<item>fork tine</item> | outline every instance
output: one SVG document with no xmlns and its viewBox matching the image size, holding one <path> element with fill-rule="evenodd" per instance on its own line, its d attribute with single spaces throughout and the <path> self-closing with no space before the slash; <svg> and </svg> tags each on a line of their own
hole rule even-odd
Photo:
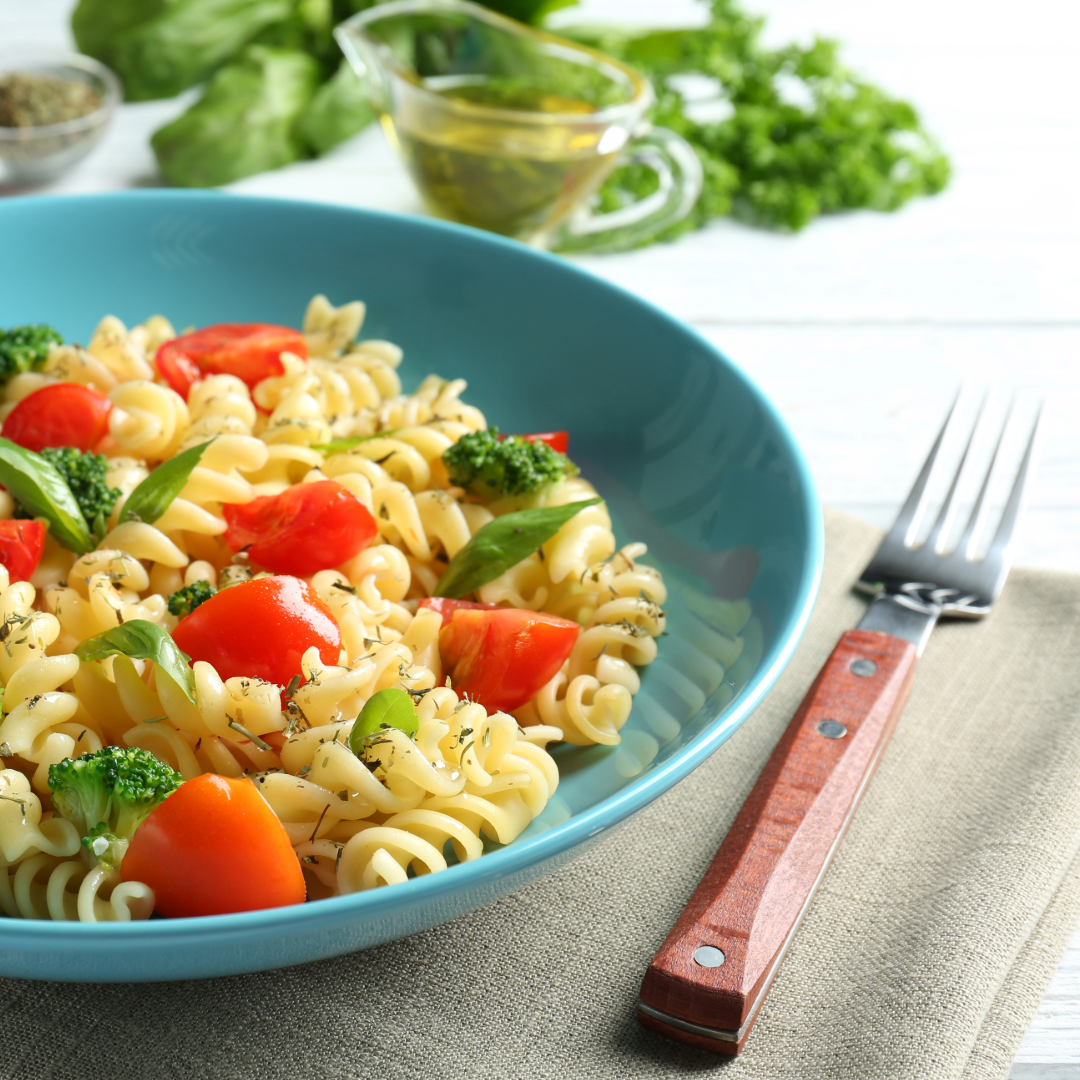
<svg viewBox="0 0 1080 1080">
<path fill-rule="evenodd" d="M 960 482 L 990 396 L 989 390 L 985 395 L 977 413 L 968 440 L 954 474 L 950 487 L 935 524 L 927 541 L 927 547 L 934 552 L 943 553 L 953 526 L 960 499 Z"/>
<path fill-rule="evenodd" d="M 1005 434 L 1014 413 L 1016 402 L 1015 396 L 1010 404 L 1002 426 L 975 505 L 972 511 L 967 525 L 956 550 L 967 560 L 973 560 L 985 525 L 986 518 L 990 508 L 989 493 L 996 474 L 998 459 L 1003 443 Z"/>
<path fill-rule="evenodd" d="M 927 506 L 927 490 L 936 465 L 937 458 L 951 425 L 956 417 L 957 406 L 963 394 L 963 388 L 961 388 L 921 470 L 889 534 L 889 539 L 899 539 L 904 547 L 910 547 L 917 533 Z"/>
<path fill-rule="evenodd" d="M 1008 563 L 1007 557 L 1015 529 L 1026 502 L 1028 483 L 1033 472 L 1039 439 L 1043 402 L 1040 401 L 1032 429 L 1024 455 L 1003 514 L 992 542 L 988 558 L 994 557 L 999 558 Z"/>
</svg>

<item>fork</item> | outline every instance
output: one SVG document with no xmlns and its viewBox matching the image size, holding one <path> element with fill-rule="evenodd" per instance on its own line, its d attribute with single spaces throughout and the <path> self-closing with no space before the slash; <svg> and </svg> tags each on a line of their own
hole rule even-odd
<svg viewBox="0 0 1080 1080">
<path fill-rule="evenodd" d="M 1037 453 L 1039 413 L 1035 419 L 1006 505 L 985 557 L 975 558 L 986 529 L 1005 432 L 1014 413 L 1011 406 L 959 544 L 949 550 L 973 445 L 986 426 L 984 399 L 937 519 L 925 543 L 915 545 L 941 468 L 941 452 L 960 428 L 958 409 L 962 394 L 957 398 L 896 521 L 857 582 L 857 588 L 876 597 L 856 629 L 845 632 L 778 743 L 699 886 L 645 974 L 638 1004 L 638 1018 L 644 1026 L 681 1041 L 731 1056 L 740 1052 L 790 943 L 836 851 L 910 693 L 916 661 L 940 615 L 977 619 L 987 614 L 1003 588 Z"/>
</svg>

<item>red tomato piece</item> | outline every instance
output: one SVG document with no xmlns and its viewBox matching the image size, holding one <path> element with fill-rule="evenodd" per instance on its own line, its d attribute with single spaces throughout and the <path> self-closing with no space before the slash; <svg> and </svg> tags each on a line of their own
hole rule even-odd
<svg viewBox="0 0 1080 1080">
<path fill-rule="evenodd" d="M 278 495 L 260 497 L 247 504 L 225 504 L 223 511 L 228 527 L 223 537 L 233 551 L 246 550 L 251 560 L 276 573 L 306 575 L 341 565 L 369 545 L 378 532 L 375 519 L 360 500 L 348 489 L 333 480 L 294 485 Z"/>
<path fill-rule="evenodd" d="M 566 454 L 568 450 L 569 437 L 566 431 L 516 435 L 516 437 L 529 442 L 541 441 L 545 443 L 558 453 Z M 511 436 L 505 435 L 500 435 L 500 441 Z"/>
<path fill-rule="evenodd" d="M 172 633 L 176 644 L 194 661 L 208 661 L 224 680 L 233 676 L 259 678 L 285 687 L 294 675 L 301 675 L 301 658 L 308 648 L 316 646 L 324 664 L 337 665 L 341 646 L 340 629 L 332 614 L 310 585 L 295 577 L 281 576 L 257 579 L 222 590 L 184 617 Z"/>
<path fill-rule="evenodd" d="M 282 352 L 288 351 L 303 359 L 307 358 L 307 345 L 302 333 L 294 329 L 270 324 L 242 324 L 228 323 L 213 325 L 176 338 L 161 345 L 155 357 L 155 365 L 163 380 L 186 400 L 194 383 L 211 374 L 229 374 L 239 377 L 252 389 L 263 378 L 283 374 L 284 367 L 280 358 Z"/>
<path fill-rule="evenodd" d="M 7 568 L 11 582 L 27 581 L 38 566 L 43 552 L 46 529 L 42 522 L 34 520 L 0 520 L 0 563 Z"/>
<path fill-rule="evenodd" d="M 496 610 L 499 605 L 440 597 L 429 597 L 419 600 L 418 608 L 429 608 L 438 612 L 442 617 L 442 625 L 444 626 L 452 619 L 454 611 L 461 610 Z"/>
<path fill-rule="evenodd" d="M 82 451 L 92 451 L 109 431 L 109 415 L 113 407 L 109 398 L 98 390 L 75 383 L 56 383 L 42 387 L 21 400 L 3 422 L 2 435 L 26 449 L 38 452 L 47 447 L 74 447 Z"/>
<path fill-rule="evenodd" d="M 302 903 L 307 895 L 303 874 L 284 827 L 252 781 L 204 774 L 183 783 L 152 811 L 133 836 L 120 867 L 122 880 L 144 882 L 155 891 L 155 910 L 165 917 L 186 917 L 234 913 Z"/>
<path fill-rule="evenodd" d="M 456 692 L 482 704 L 489 711 L 512 711 L 529 702 L 558 671 L 571 652 L 580 631 L 579 624 L 549 614 L 510 608 L 483 610 L 457 608 L 448 624 L 444 623 L 439 636 L 440 654 Z"/>
</svg>

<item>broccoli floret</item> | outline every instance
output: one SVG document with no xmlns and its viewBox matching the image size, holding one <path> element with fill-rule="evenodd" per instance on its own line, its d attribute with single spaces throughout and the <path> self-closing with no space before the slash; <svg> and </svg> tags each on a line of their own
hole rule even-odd
<svg viewBox="0 0 1080 1080">
<path fill-rule="evenodd" d="M 541 441 L 528 441 L 514 435 L 499 441 L 497 428 L 493 427 L 466 435 L 444 453 L 443 458 L 452 482 L 486 498 L 510 495 L 523 495 L 578 473 L 578 469 L 568 458 Z"/>
<path fill-rule="evenodd" d="M 209 583 L 203 580 L 199 580 L 170 594 L 168 600 L 168 609 L 173 615 L 183 618 L 212 597 L 216 591 Z"/>
<path fill-rule="evenodd" d="M 107 531 L 106 522 L 121 494 L 120 489 L 109 487 L 106 481 L 108 463 L 106 457 L 88 451 L 84 452 L 72 447 L 44 448 L 39 454 L 52 464 L 66 481 L 86 520 L 99 541 Z M 15 517 L 33 517 L 24 507 L 16 506 Z"/>
<path fill-rule="evenodd" d="M 82 846 L 97 863 L 109 870 L 118 868 L 126 852 L 129 842 L 110 831 L 105 823 L 101 822 L 90 831 L 81 841 Z"/>
<path fill-rule="evenodd" d="M 0 331 L 0 385 L 15 375 L 40 368 L 44 362 L 52 348 L 62 344 L 63 340 L 57 332 L 50 327 L 40 324 L 15 327 L 5 331 Z"/>
<path fill-rule="evenodd" d="M 182 776 L 149 752 L 135 748 L 107 746 L 96 752 L 63 760 L 49 767 L 48 782 L 56 812 L 73 823 L 84 838 L 84 846 L 101 861 L 122 858 L 124 848 L 142 822 L 182 781 Z"/>
</svg>

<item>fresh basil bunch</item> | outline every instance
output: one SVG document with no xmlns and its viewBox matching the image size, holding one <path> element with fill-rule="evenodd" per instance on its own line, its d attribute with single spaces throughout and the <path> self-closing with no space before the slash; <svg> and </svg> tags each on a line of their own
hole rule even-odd
<svg viewBox="0 0 1080 1080">
<path fill-rule="evenodd" d="M 81 51 L 106 63 L 120 76 L 129 102 L 169 97 L 206 82 L 205 93 L 184 114 L 155 133 L 151 142 L 164 177 L 177 186 L 212 187 L 324 153 L 363 129 L 374 117 L 360 82 L 344 60 L 331 34 L 335 25 L 377 0 L 79 0 L 72 16 L 72 32 Z M 525 22 L 537 21 L 550 10 L 576 0 L 492 0 L 486 5 Z"/>
</svg>

